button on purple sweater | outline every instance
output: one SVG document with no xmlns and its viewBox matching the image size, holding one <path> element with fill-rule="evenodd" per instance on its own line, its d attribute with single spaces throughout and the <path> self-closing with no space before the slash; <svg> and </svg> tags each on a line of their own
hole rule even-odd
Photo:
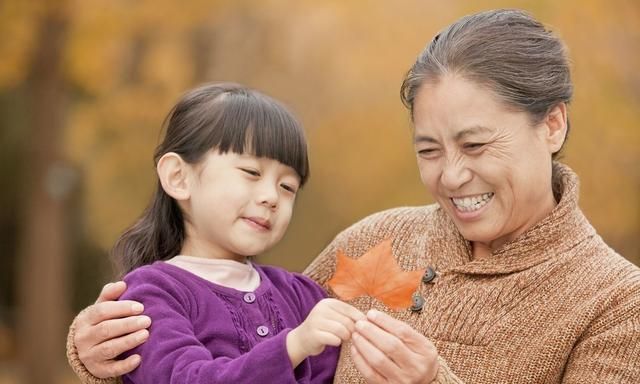
<svg viewBox="0 0 640 384">
<path fill-rule="evenodd" d="M 157 262 L 130 272 L 125 278 L 128 288 L 120 300 L 135 300 L 144 303 L 144 313 L 152 318 L 149 340 L 126 355 L 137 353 L 143 358 L 140 367 L 122 378 L 124 383 L 209 383 L 332 383 L 339 351 L 338 347 L 328 347 L 318 356 L 307 358 L 294 370 L 291 365 L 286 349 L 286 334 L 302 322 L 316 303 L 327 295 L 320 287 L 307 277 L 275 267 L 254 265 L 261 277 L 260 286 L 253 293 L 255 300 L 246 300 L 246 293 L 212 283 L 178 267 L 162 262 Z"/>
</svg>

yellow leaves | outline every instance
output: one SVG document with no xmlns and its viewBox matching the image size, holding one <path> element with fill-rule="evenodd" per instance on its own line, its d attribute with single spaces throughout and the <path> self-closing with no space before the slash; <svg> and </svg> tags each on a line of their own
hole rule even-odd
<svg viewBox="0 0 640 384">
<path fill-rule="evenodd" d="M 30 64 L 31 56 L 31 52 L 34 44 L 39 11 L 42 6 L 37 4 L 39 2 L 23 1 L 1 1 L 0 7 L 0 49 L 0 89 L 7 88 L 15 86 L 23 81 Z"/>
<path fill-rule="evenodd" d="M 67 2 L 70 22 L 66 37 L 63 68 L 70 96 L 65 139 L 69 155 L 84 171 L 88 218 L 102 244 L 111 244 L 115 234 L 142 211 L 153 183 L 149 174 L 152 149 L 157 142 L 160 122 L 180 93 L 202 81 L 232 80 L 256 87 L 288 103 L 305 124 L 312 153 L 313 178 L 301 197 L 307 203 L 298 205 L 292 230 L 301 235 L 286 237 L 287 262 L 278 251 L 270 262 L 302 268 L 307 261 L 296 258 L 302 248 L 310 258 L 340 229 L 371 212 L 395 206 L 424 204 L 430 201 L 418 177 L 411 140 L 410 120 L 397 95 L 403 75 L 435 32 L 463 14 L 483 9 L 482 4 L 433 7 L 426 2 L 411 2 L 390 6 L 385 2 L 370 2 L 365 14 L 358 4 L 343 1 L 253 2 L 210 0 L 175 1 L 169 0 L 71 0 Z M 633 1 L 618 2 L 615 6 L 588 0 L 580 9 L 560 2 L 551 6 L 543 2 L 525 6 L 566 39 L 573 64 L 576 94 L 570 112 L 573 129 L 567 148 L 566 161 L 579 172 L 582 183 L 582 203 L 591 221 L 605 239 L 622 238 L 612 246 L 638 263 L 637 241 L 638 223 L 638 147 L 640 143 L 638 96 L 638 50 L 632 48 L 640 30 L 636 21 L 640 7 Z M 42 10 L 65 1 L 32 1 L 10 0 L 0 2 L 0 90 L 23 85 L 34 51 L 34 38 Z M 335 194 L 335 184 L 340 183 L 341 193 Z M 615 190 L 617 199 L 607 198 Z"/>
<path fill-rule="evenodd" d="M 337 267 L 334 275 L 327 283 L 340 299 L 349 300 L 361 296 L 368 296 L 376 298 L 389 307 L 395 309 L 402 309 L 410 307 L 412 302 L 412 295 L 416 290 L 420 282 L 421 277 L 424 271 L 403 271 L 396 262 L 391 250 L 391 240 L 385 240 L 368 251 L 358 259 L 352 259 L 339 250 L 337 254 Z"/>
</svg>

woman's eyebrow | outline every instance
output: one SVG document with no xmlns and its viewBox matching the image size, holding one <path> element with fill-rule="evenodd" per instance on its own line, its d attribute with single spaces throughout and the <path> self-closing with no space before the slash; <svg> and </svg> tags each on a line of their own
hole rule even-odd
<svg viewBox="0 0 640 384">
<path fill-rule="evenodd" d="M 458 141 L 469 135 L 484 133 L 489 133 L 494 131 L 489 128 L 484 126 L 476 125 L 478 126 L 474 126 L 467 128 L 463 129 L 455 134 L 453 137 L 455 141 Z M 430 136 L 426 135 L 416 135 L 414 138 L 414 142 L 415 144 L 424 142 L 429 143 L 437 143 L 437 140 Z"/>
<path fill-rule="evenodd" d="M 414 138 L 414 142 L 415 144 L 424 142 L 431 143 L 437 143 L 437 141 L 433 138 L 429 136 L 423 135 L 416 135 Z"/>
<path fill-rule="evenodd" d="M 457 142 L 467 136 L 469 136 L 475 134 L 492 132 L 493 131 L 489 128 L 484 126 L 483 126 L 478 125 L 467 128 L 466 128 L 458 132 L 454 135 L 454 138 Z"/>
</svg>

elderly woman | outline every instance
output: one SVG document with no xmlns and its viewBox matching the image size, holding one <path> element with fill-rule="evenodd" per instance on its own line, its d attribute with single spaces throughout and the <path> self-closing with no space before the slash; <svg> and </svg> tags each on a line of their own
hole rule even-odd
<svg viewBox="0 0 640 384">
<path fill-rule="evenodd" d="M 578 206 L 578 177 L 566 166 L 554 161 L 565 143 L 569 127 L 567 106 L 573 93 L 565 48 L 560 40 L 529 15 L 518 10 L 496 10 L 463 17 L 435 36 L 409 71 L 401 87 L 402 100 L 409 110 L 414 127 L 414 146 L 422 182 L 438 203 L 422 207 L 398 208 L 374 214 L 342 232 L 306 270 L 306 274 L 325 286 L 336 270 L 337 250 L 356 258 L 389 238 L 396 261 L 405 270 L 425 269 L 427 273 L 417 291 L 413 310 L 395 311 L 372 297 L 360 297 L 349 302 L 368 313 L 368 320 L 358 323 L 350 345 L 343 345 L 335 382 L 455 383 L 537 383 L 640 382 L 640 270 L 606 245 L 589 223 Z M 104 289 L 97 303 L 81 313 L 72 326 L 69 339 L 70 361 L 85 383 L 100 381 L 87 371 L 101 377 L 116 376 L 134 368 L 140 360 L 137 355 L 122 361 L 114 360 L 118 354 L 144 341 L 149 320 L 137 315 L 131 302 L 114 302 L 125 287 L 120 283 Z"/>
</svg>

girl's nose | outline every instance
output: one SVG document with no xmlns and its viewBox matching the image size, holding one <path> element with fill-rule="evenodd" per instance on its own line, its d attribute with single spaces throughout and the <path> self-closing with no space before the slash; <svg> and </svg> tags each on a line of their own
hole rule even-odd
<svg viewBox="0 0 640 384">
<path fill-rule="evenodd" d="M 266 206 L 271 209 L 276 209 L 278 202 L 278 195 L 277 186 L 270 185 L 270 183 L 264 183 L 259 193 L 258 198 L 260 204 Z"/>
</svg>

